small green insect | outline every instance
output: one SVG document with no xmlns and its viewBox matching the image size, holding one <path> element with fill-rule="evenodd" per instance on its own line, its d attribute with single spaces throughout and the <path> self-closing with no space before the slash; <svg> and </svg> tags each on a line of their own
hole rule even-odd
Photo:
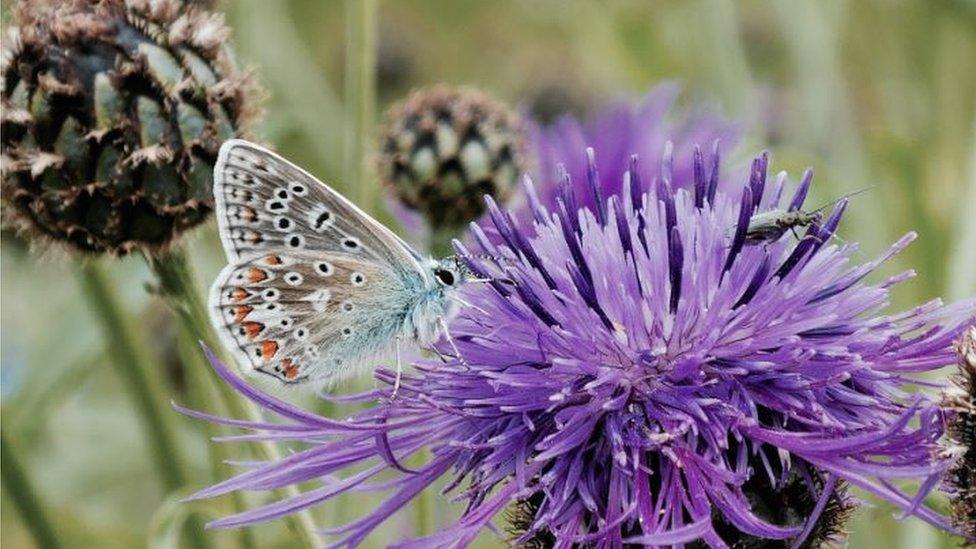
<svg viewBox="0 0 976 549">
<path fill-rule="evenodd" d="M 751 217 L 746 231 L 745 240 L 746 244 L 757 244 L 767 242 L 774 242 L 783 236 L 787 230 L 794 232 L 797 227 L 804 227 L 814 223 L 819 223 L 822 219 L 822 214 L 819 209 L 811 212 L 805 212 L 801 210 L 788 211 L 779 209 L 769 211 L 757 214 Z"/>
<path fill-rule="evenodd" d="M 815 223 L 820 223 L 823 217 L 822 212 L 826 207 L 836 203 L 841 200 L 857 195 L 870 189 L 870 187 L 848 194 L 808 212 L 797 209 L 793 210 L 776 209 L 756 214 L 750 218 L 745 237 L 745 244 L 757 244 L 777 241 L 789 230 L 799 239 L 795 228 L 808 226 Z"/>
</svg>

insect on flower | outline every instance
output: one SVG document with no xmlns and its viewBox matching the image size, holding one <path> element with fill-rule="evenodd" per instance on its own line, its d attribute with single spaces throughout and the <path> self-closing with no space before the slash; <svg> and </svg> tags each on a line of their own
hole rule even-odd
<svg viewBox="0 0 976 549">
<path fill-rule="evenodd" d="M 822 212 L 826 207 L 837 204 L 855 195 L 865 192 L 868 188 L 850 193 L 834 201 L 829 202 L 811 211 L 804 211 L 799 208 L 799 204 L 791 204 L 788 210 L 775 209 L 753 215 L 749 220 L 745 235 L 745 244 L 757 244 L 776 241 L 788 231 L 792 232 L 799 241 L 800 237 L 796 233 L 796 229 L 820 223 L 823 217 Z M 805 192 L 809 184 L 809 178 L 805 177 L 801 187 L 804 195 L 800 198 L 805 198 Z"/>
<path fill-rule="evenodd" d="M 598 201 L 598 169 L 588 169 L 592 208 L 579 205 L 571 178 L 564 178 L 562 195 L 551 209 L 542 202 L 530 203 L 534 224 L 529 230 L 489 198 L 486 207 L 498 239 L 474 225 L 471 250 L 455 246 L 473 274 L 491 281 L 463 287 L 464 306 L 449 324 L 462 360 L 419 358 L 403 376 L 396 399 L 396 376 L 389 368 L 374 369 L 378 387 L 340 399 L 354 404 L 349 416 L 323 417 L 256 390 L 211 357 L 216 371 L 234 389 L 269 412 L 267 420 L 243 421 L 182 409 L 188 415 L 251 431 L 228 439 L 287 441 L 295 451 L 284 459 L 250 464 L 235 476 L 195 493 L 192 499 L 302 485 L 304 493 L 215 520 L 210 527 L 241 527 L 277 519 L 302 509 L 334 503 L 341 494 L 386 493 L 382 504 L 363 506 L 359 517 L 327 530 L 332 546 L 350 548 L 370 543 L 375 529 L 425 490 L 437 487 L 463 501 L 459 518 L 424 538 L 397 541 L 400 548 L 465 548 L 515 505 L 524 511 L 515 544 L 542 540 L 552 547 L 694 546 L 812 546 L 830 509 L 846 509 L 843 486 L 857 487 L 933 525 L 951 530 L 948 519 L 924 503 L 953 463 L 939 451 L 944 428 L 937 402 L 914 386 L 914 377 L 956 363 L 953 343 L 972 320 L 976 304 L 971 300 L 945 307 L 935 300 L 901 313 L 882 310 L 891 286 L 911 276 L 903 273 L 876 283 L 864 279 L 915 238 L 909 233 L 873 262 L 852 264 L 853 246 L 827 245 L 844 212 L 843 201 L 799 243 L 785 238 L 760 246 L 743 246 L 751 215 L 780 208 L 781 192 L 760 193 L 764 174 L 732 194 L 711 186 L 700 168 L 691 188 L 673 189 L 672 157 L 665 157 L 657 186 L 631 172 L 618 192 Z M 798 513 L 780 512 L 797 499 L 806 502 Z"/>
<path fill-rule="evenodd" d="M 357 371 L 356 367 L 395 348 L 398 365 L 400 340 L 429 344 L 443 334 L 450 340 L 444 319 L 452 314 L 458 288 L 466 281 L 466 271 L 454 256 L 438 260 L 422 256 L 392 232 L 321 181 L 272 152 L 242 140 L 230 140 L 221 147 L 214 175 L 214 193 L 220 236 L 229 262 L 211 288 L 210 303 L 212 323 L 229 348 L 255 372 L 268 375 L 286 384 L 330 384 Z"/>
</svg>

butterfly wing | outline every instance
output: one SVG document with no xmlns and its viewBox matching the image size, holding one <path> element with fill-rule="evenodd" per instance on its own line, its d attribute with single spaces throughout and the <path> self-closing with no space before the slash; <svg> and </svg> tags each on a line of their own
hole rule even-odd
<svg viewBox="0 0 976 549">
<path fill-rule="evenodd" d="M 249 253 L 275 249 L 349 253 L 394 265 L 409 267 L 424 276 L 420 256 L 400 238 L 344 197 L 307 172 L 273 152 L 245 140 L 231 140 L 224 143 L 220 150 L 214 173 L 215 208 L 222 242 L 229 261 L 233 262 Z"/>
<path fill-rule="evenodd" d="M 409 298 L 417 288 L 411 288 L 403 277 L 375 262 L 344 253 L 316 253 L 302 252 L 273 252 L 250 256 L 226 267 L 213 286 L 210 300 L 213 321 L 226 346 L 256 372 L 272 376 L 285 383 L 299 383 L 311 380 L 330 383 L 355 372 L 366 358 L 383 352 L 393 343 L 410 308 Z"/>
<path fill-rule="evenodd" d="M 210 298 L 211 318 L 224 343 L 255 371 L 272 376 L 288 384 L 312 380 L 330 382 L 354 371 L 357 364 L 392 344 L 408 313 L 413 298 L 427 285 L 426 275 L 415 252 L 394 234 L 319 180 L 273 153 L 243 140 L 225 142 L 216 165 L 214 191 L 219 229 L 229 263 L 212 286 Z"/>
</svg>

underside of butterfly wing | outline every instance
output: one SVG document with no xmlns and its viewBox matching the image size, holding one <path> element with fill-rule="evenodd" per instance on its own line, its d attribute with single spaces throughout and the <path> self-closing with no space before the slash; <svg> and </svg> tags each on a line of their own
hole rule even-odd
<svg viewBox="0 0 976 549">
<path fill-rule="evenodd" d="M 394 273 L 346 254 L 292 253 L 253 255 L 225 268 L 213 286 L 210 298 L 212 319 L 225 344 L 255 372 L 272 376 L 285 383 L 298 383 L 313 380 L 327 385 L 355 372 L 365 359 L 384 353 L 406 329 L 420 288 L 410 288 Z"/>
</svg>

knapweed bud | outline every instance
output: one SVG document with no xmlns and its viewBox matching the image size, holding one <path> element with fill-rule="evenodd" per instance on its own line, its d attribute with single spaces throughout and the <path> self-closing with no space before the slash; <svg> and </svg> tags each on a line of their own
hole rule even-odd
<svg viewBox="0 0 976 549">
<path fill-rule="evenodd" d="M 764 461 L 757 455 L 751 461 L 753 473 L 741 488 L 751 504 L 751 510 L 760 519 L 772 524 L 793 526 L 805 530 L 802 539 L 793 538 L 773 540 L 744 533 L 722 517 L 716 517 L 715 525 L 716 531 L 732 547 L 743 549 L 769 549 L 799 547 L 806 549 L 844 546 L 847 536 L 846 524 L 855 510 L 854 502 L 847 493 L 847 484 L 841 481 L 828 482 L 828 477 L 806 464 L 794 464 L 783 476 L 782 465 L 776 463 L 775 458 Z M 822 494 L 825 488 L 830 491 L 821 511 L 815 515 Z M 775 484 L 770 481 L 770 470 L 776 477 Z M 708 547 L 703 543 L 695 543 L 692 547 Z"/>
<path fill-rule="evenodd" d="M 531 531 L 537 520 L 537 515 L 543 498 L 543 494 L 535 494 L 528 498 L 519 500 L 509 506 L 506 512 L 507 531 L 511 545 L 520 549 L 550 549 L 556 545 L 556 539 L 549 530 L 541 529 Z"/>
<path fill-rule="evenodd" d="M 437 86 L 413 92 L 406 100 L 392 106 L 387 114 L 380 145 L 379 174 L 387 188 L 408 208 L 420 213 L 434 232 L 455 231 L 481 216 L 485 207 L 483 196 L 487 194 L 502 202 L 510 196 L 523 166 L 523 141 L 521 124 L 515 113 L 506 106 L 475 89 Z"/>
<path fill-rule="evenodd" d="M 167 244 L 182 231 L 203 221 L 212 210 L 211 177 L 220 142 L 240 133 L 255 110 L 255 87 L 249 76 L 235 69 L 227 47 L 228 31 L 221 18 L 196 4 L 170 0 L 73 0 L 61 2 L 21 2 L 13 8 L 13 26 L 9 29 L 2 61 L 2 190 L 7 220 L 24 229 L 86 252 L 123 254 L 135 248 L 155 249 Z"/>
<path fill-rule="evenodd" d="M 943 405 L 949 415 L 948 436 L 955 450 L 961 454 L 947 475 L 946 482 L 952 501 L 952 517 L 954 525 L 972 542 L 976 540 L 976 326 L 971 326 L 963 335 L 957 345 L 959 360 L 959 372 L 953 379 L 955 387 L 945 395 Z"/>
<path fill-rule="evenodd" d="M 803 529 L 809 520 L 815 520 L 803 539 L 773 540 L 743 533 L 724 519 L 721 513 L 713 513 L 713 521 L 716 533 L 732 547 L 739 549 L 779 548 L 788 549 L 799 540 L 799 547 L 806 549 L 843 546 L 847 536 L 845 525 L 855 509 L 854 504 L 847 494 L 847 484 L 838 481 L 827 487 L 825 476 L 806 465 L 794 467 L 784 473 L 783 465 L 768 459 L 764 460 L 757 455 L 751 461 L 753 475 L 742 485 L 742 491 L 750 503 L 752 513 L 771 524 L 796 526 Z M 543 495 L 538 493 L 510 505 L 506 513 L 507 532 L 512 545 L 521 549 L 550 549 L 556 545 L 556 539 L 550 531 L 539 527 L 540 521 L 539 513 Z M 813 491 L 822 495 L 825 485 L 830 491 L 822 510 L 813 517 L 819 502 Z M 687 545 L 694 549 L 703 549 L 710 546 L 704 541 L 695 541 Z M 777 477 L 775 485 L 771 484 L 767 467 L 773 468 Z M 639 536 L 640 530 L 635 527 L 632 532 L 624 531 L 624 535 Z"/>
</svg>

